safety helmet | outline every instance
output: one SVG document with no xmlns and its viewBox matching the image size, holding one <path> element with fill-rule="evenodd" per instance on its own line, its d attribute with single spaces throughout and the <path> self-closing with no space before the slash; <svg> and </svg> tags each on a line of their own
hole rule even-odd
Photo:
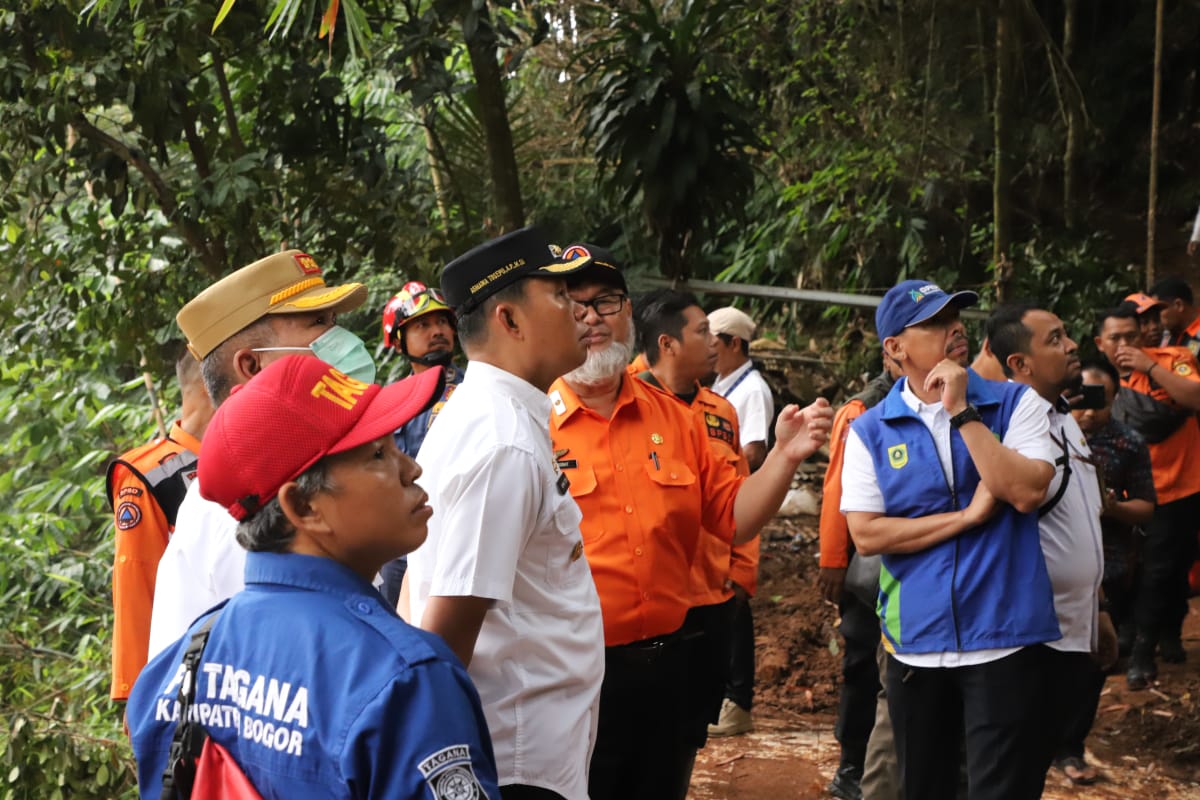
<svg viewBox="0 0 1200 800">
<path fill-rule="evenodd" d="M 444 299 L 441 292 L 418 281 L 409 281 L 388 302 L 384 309 L 382 327 L 385 347 L 396 347 L 400 345 L 401 338 L 399 334 L 402 327 L 413 319 L 434 312 L 446 312 L 452 326 L 456 323 L 454 312 Z"/>
</svg>

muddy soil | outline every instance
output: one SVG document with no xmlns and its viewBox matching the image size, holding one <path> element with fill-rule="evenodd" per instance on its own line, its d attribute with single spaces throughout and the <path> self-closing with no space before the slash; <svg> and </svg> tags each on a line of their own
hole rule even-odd
<svg viewBox="0 0 1200 800">
<path fill-rule="evenodd" d="M 713 739 L 698 757 L 689 798 L 693 800 L 765 800 L 827 798 L 825 788 L 838 764 L 839 747 L 832 733 L 838 693 L 840 640 L 835 632 L 836 610 L 820 601 L 816 586 L 817 564 L 816 517 L 777 520 L 765 534 L 758 596 L 754 600 L 758 666 L 754 733 L 727 739 Z M 1101 780 L 1091 787 L 1076 787 L 1052 770 L 1044 797 L 1054 800 L 1066 798 L 1200 800 L 1200 600 L 1196 599 L 1183 631 L 1188 663 L 1160 666 L 1160 679 L 1150 691 L 1127 692 L 1123 675 L 1109 676 L 1088 743 L 1088 759 L 1101 771 Z"/>
</svg>

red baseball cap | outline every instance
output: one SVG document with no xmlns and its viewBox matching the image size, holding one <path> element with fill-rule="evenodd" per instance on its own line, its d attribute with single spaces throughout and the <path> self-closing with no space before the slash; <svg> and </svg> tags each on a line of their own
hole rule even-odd
<svg viewBox="0 0 1200 800">
<path fill-rule="evenodd" d="M 229 398 L 216 411 L 203 437 L 200 458 L 199 477 L 202 497 L 223 506 L 239 521 L 251 516 L 276 496 L 280 487 L 299 476 L 322 457 L 352 449 L 396 430 L 430 405 L 443 381 L 442 368 L 431 369 L 384 387 L 354 380 L 316 357 L 293 355 L 272 363 L 246 384 L 234 388 Z"/>
<path fill-rule="evenodd" d="M 1140 315 L 1155 308 L 1165 308 L 1167 304 L 1141 292 L 1135 292 L 1125 297 L 1123 301 L 1131 303 L 1135 306 L 1136 313 Z"/>
</svg>

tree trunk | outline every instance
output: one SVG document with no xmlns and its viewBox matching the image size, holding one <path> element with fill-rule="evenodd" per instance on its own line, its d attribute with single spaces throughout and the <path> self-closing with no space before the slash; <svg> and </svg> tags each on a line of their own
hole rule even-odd
<svg viewBox="0 0 1200 800">
<path fill-rule="evenodd" d="M 1011 241 L 1011 185 L 1012 178 L 1010 99 L 1012 76 L 1012 58 L 1015 41 L 1013 0 L 998 0 L 997 9 L 995 50 L 996 70 L 994 93 L 994 152 L 993 213 L 994 217 L 993 262 L 997 300 L 1004 303 L 1010 297 L 1013 266 L 1007 257 Z"/>
<path fill-rule="evenodd" d="M 1079 129 L 1078 109 L 1073 92 L 1066 92 L 1066 140 L 1063 164 L 1063 212 L 1065 225 L 1069 230 L 1074 227 L 1076 214 L 1073 200 L 1075 169 L 1079 145 Z M 1075 35 L 1077 0 L 1064 0 L 1065 12 L 1063 30 L 1062 56 L 1064 64 L 1069 71 L 1071 67 Z"/>
<path fill-rule="evenodd" d="M 1157 197 L 1158 145 L 1159 139 L 1163 35 L 1164 0 L 1157 0 L 1156 7 L 1155 45 L 1151 134 L 1147 227 L 1146 274 L 1146 286 L 1152 285 L 1155 280 L 1156 201 Z"/>
<path fill-rule="evenodd" d="M 503 233 L 524 226 L 524 214 L 518 172 L 501 71 L 495 54 L 495 38 L 486 15 L 486 7 L 473 11 L 471 0 L 463 3 L 463 30 L 479 99 L 480 119 L 484 132 L 495 206 L 496 222 Z"/>
</svg>

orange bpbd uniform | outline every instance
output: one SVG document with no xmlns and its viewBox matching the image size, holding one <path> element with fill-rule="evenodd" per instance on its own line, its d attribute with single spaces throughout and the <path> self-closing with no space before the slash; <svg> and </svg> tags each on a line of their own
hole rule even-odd
<svg viewBox="0 0 1200 800">
<path fill-rule="evenodd" d="M 1200 492 L 1200 469 L 1196 469 L 1194 462 L 1195 454 L 1200 452 L 1200 429 L 1195 416 L 1191 416 L 1173 433 L 1161 442 L 1153 444 L 1147 443 L 1150 453 L 1154 482 L 1160 505 Z M 1171 370 L 1175 375 L 1200 383 L 1200 367 L 1188 349 L 1180 347 L 1161 347 L 1157 348 L 1144 348 L 1144 352 L 1151 357 L 1160 369 Z M 1165 391 L 1152 381 L 1152 377 L 1140 372 L 1134 372 L 1122 379 L 1122 386 L 1152 397 L 1164 403 L 1176 405 Z"/>
<path fill-rule="evenodd" d="M 727 582 L 731 581 L 741 586 L 752 596 L 756 590 L 760 539 L 757 537 L 740 545 L 731 545 L 718 536 L 704 534 L 699 538 L 691 572 L 693 605 L 700 606 L 722 603 L 733 595 L 732 589 L 727 588 Z M 707 388 L 701 387 L 689 409 L 698 428 L 704 435 L 714 456 L 718 459 L 733 466 L 741 476 L 749 475 L 749 467 L 742 453 L 736 411 L 728 401 Z"/>
<path fill-rule="evenodd" d="M 835 416 L 830 436 L 830 446 L 829 461 L 823 484 L 823 490 L 819 523 L 819 566 L 823 568 L 847 568 L 849 561 L 850 536 L 845 516 L 840 512 L 840 502 L 842 491 L 842 470 L 846 440 L 853 420 L 865 412 L 867 406 L 860 400 L 854 399 L 842 406 Z"/>
<path fill-rule="evenodd" d="M 106 481 L 109 501 L 113 510 L 115 527 L 115 551 L 112 583 L 113 599 L 112 678 L 110 697 L 115 700 L 127 699 L 134 682 L 147 661 L 150 621 L 158 563 L 173 531 L 176 513 L 188 486 L 195 477 L 200 441 L 186 432 L 176 422 L 166 438 L 160 438 L 126 453 L 109 465 Z"/>
<path fill-rule="evenodd" d="M 690 413 L 678 400 L 633 378 L 624 379 L 610 420 L 585 407 L 564 380 L 558 379 L 549 391 L 552 407 L 550 430 L 558 463 L 583 514 L 582 531 L 585 549 L 601 603 L 606 646 L 616 646 L 677 631 L 692 604 L 690 570 L 702 527 L 729 544 L 734 534 L 734 500 L 745 479 L 732 464 L 716 458 Z"/>
</svg>

